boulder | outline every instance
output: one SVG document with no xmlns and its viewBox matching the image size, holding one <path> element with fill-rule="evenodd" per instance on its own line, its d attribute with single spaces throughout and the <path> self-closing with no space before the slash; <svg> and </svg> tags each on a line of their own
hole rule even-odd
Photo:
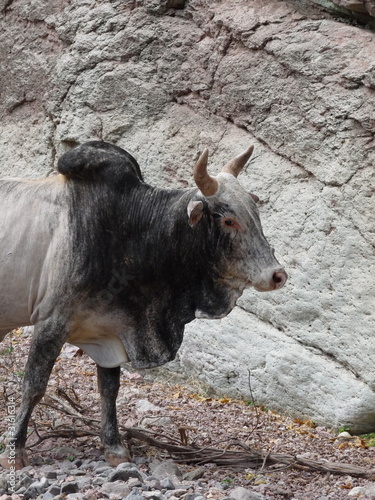
<svg viewBox="0 0 375 500">
<path fill-rule="evenodd" d="M 374 172 L 375 92 L 375 36 L 371 30 L 339 22 L 310 3 L 254 0 L 197 0 L 179 1 L 153 0 L 90 2 L 83 0 L 24 0 L 2 3 L 0 127 L 1 175 L 35 177 L 51 173 L 60 154 L 85 140 L 102 139 L 118 144 L 136 157 L 144 171 L 146 181 L 162 187 L 192 187 L 192 168 L 200 150 L 210 148 L 210 168 L 213 173 L 251 143 L 257 152 L 241 179 L 244 186 L 257 194 L 265 232 L 291 279 L 279 292 L 260 294 L 248 289 L 231 315 L 222 320 L 189 323 L 178 363 L 185 376 L 200 377 L 214 392 L 250 399 L 249 374 L 252 391 L 257 402 L 275 410 L 309 418 L 336 427 L 347 425 L 354 432 L 374 430 L 375 426 L 374 256 L 375 234 Z"/>
</svg>

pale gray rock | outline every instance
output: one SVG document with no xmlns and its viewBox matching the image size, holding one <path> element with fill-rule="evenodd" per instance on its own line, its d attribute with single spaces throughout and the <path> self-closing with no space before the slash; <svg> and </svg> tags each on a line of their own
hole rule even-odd
<svg viewBox="0 0 375 500">
<path fill-rule="evenodd" d="M 49 486 L 49 482 L 47 478 L 45 477 L 40 478 L 42 479 L 33 482 L 27 489 L 24 493 L 24 497 L 27 499 L 32 499 L 44 493 L 45 493 Z"/>
<path fill-rule="evenodd" d="M 153 476 L 157 479 L 161 480 L 165 479 L 169 479 L 174 483 L 178 482 L 178 479 L 182 477 L 182 473 L 178 467 L 174 462 L 169 461 L 165 461 L 155 465 L 151 464 L 151 471 Z"/>
<path fill-rule="evenodd" d="M 112 493 L 117 495 L 121 498 L 126 497 L 130 494 L 131 490 L 130 490 L 129 486 L 122 481 L 116 481 L 114 482 L 107 482 L 103 484 L 101 488 L 102 488 L 103 493 L 107 494 L 108 495 Z"/>
<path fill-rule="evenodd" d="M 175 486 L 171 479 L 168 477 L 160 480 L 160 485 L 161 489 L 174 490 L 175 488 Z"/>
<path fill-rule="evenodd" d="M 143 414 L 147 414 L 149 412 L 160 411 L 161 408 L 148 401 L 147 399 L 141 399 L 136 402 L 136 409 L 137 413 L 143 415 Z"/>
<path fill-rule="evenodd" d="M 235 500 L 262 500 L 266 498 L 262 495 L 249 489 L 242 487 L 235 487 L 230 493 L 230 498 L 232 498 Z"/>
<path fill-rule="evenodd" d="M 188 327 L 177 365 L 186 377 L 200 378 L 214 393 L 250 399 L 249 378 L 256 401 L 278 411 L 301 416 L 335 427 L 346 425 L 354 432 L 374 429 L 375 351 L 373 330 L 375 305 L 375 209 L 374 139 L 375 129 L 375 36 L 372 30 L 338 22 L 311 2 L 246 0 L 140 0 L 129 5 L 118 0 L 105 2 L 74 0 L 24 0 L 10 3 L 2 13 L 0 130 L 1 176 L 37 177 L 51 173 L 58 156 L 73 146 L 92 139 L 105 139 L 127 149 L 140 162 L 146 181 L 161 187 L 192 187 L 192 170 L 199 151 L 209 147 L 211 172 L 216 173 L 230 158 L 253 142 L 256 152 L 246 172 L 240 175 L 242 184 L 261 198 L 260 209 L 265 232 L 290 276 L 287 286 L 278 292 L 260 294 L 248 289 L 231 315 L 222 320 L 193 322 Z M 373 1 L 338 0 L 330 3 L 363 15 L 373 15 Z"/>
<path fill-rule="evenodd" d="M 362 498 L 368 500 L 374 500 L 375 498 L 375 486 L 373 485 L 369 485 L 367 486 L 359 487 L 355 487 L 351 489 L 348 493 L 349 498 L 357 498 L 361 499 Z"/>
<path fill-rule="evenodd" d="M 368 14 L 375 17 L 375 0 L 312 0 L 312 2 L 316 3 L 329 10 L 337 11 L 342 13 L 349 14 Z"/>
<path fill-rule="evenodd" d="M 125 500 L 144 500 L 145 498 L 142 493 L 142 491 L 136 488 L 135 488 L 129 495 L 125 497 Z"/>
<path fill-rule="evenodd" d="M 129 467 L 127 468 L 123 468 L 117 469 L 111 473 L 109 474 L 108 479 L 109 482 L 113 482 L 119 480 L 123 481 L 127 481 L 131 478 L 135 478 L 143 482 L 143 478 L 141 473 L 137 468 L 133 467 Z"/>
</svg>

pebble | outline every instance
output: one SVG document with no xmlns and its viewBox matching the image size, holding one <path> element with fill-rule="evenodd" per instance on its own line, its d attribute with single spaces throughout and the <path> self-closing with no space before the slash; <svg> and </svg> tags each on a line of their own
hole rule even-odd
<svg viewBox="0 0 375 500">
<path fill-rule="evenodd" d="M 117 469 L 109 474 L 108 479 L 109 483 L 117 480 L 127 481 L 132 478 L 135 478 L 142 481 L 142 475 L 140 471 L 134 467 L 130 467 L 132 468 L 123 468 Z"/>
<path fill-rule="evenodd" d="M 167 478 L 162 479 L 159 484 L 160 484 L 161 489 L 166 488 L 164 489 L 170 490 L 174 490 L 175 488 L 175 486 L 171 479 L 167 477 Z"/>
<path fill-rule="evenodd" d="M 204 475 L 204 468 L 198 468 L 182 475 L 181 471 L 175 463 L 169 460 L 165 461 L 149 459 L 141 460 L 136 463 L 121 463 L 114 469 L 99 457 L 97 460 L 88 459 L 82 460 L 78 459 L 73 461 L 68 460 L 58 461 L 54 465 L 48 464 L 35 467 L 29 466 L 17 472 L 15 485 L 11 486 L 7 480 L 7 476 L 0 472 L 0 500 L 29 500 L 101 500 L 105 499 L 114 500 L 210 500 L 215 497 L 221 500 L 260 500 L 265 498 L 253 490 L 245 488 L 236 488 L 231 491 L 218 491 L 218 483 L 199 481 Z M 213 486 L 217 489 L 217 494 L 213 495 Z"/>
<path fill-rule="evenodd" d="M 243 487 L 237 487 L 235 488 L 229 492 L 231 498 L 235 500 L 265 500 L 264 496 L 256 492 Z"/>
</svg>

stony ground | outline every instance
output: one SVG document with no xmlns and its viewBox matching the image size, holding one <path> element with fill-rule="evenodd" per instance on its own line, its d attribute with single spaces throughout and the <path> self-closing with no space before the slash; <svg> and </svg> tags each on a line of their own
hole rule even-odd
<svg viewBox="0 0 375 500">
<path fill-rule="evenodd" d="M 237 500 L 265 499 L 334 500 L 355 498 L 364 499 L 375 498 L 375 483 L 369 479 L 292 467 L 281 464 L 260 466 L 256 469 L 244 466 L 219 467 L 213 463 L 189 465 L 172 462 L 168 451 L 152 447 L 141 441 L 133 441 L 134 464 L 123 464 L 117 469 L 110 468 L 103 460 L 98 434 L 100 412 L 94 364 L 88 357 L 67 346 L 56 363 L 46 396 L 34 412 L 28 441 L 31 466 L 17 472 L 14 482 L 5 470 L 0 470 L 0 500 L 30 498 L 49 500 L 62 498 L 92 500 L 104 499 L 153 500 L 195 500 L 233 498 Z M 180 386 L 146 381 L 141 375 L 124 370 L 118 403 L 119 421 L 122 427 L 141 427 L 150 431 L 157 440 L 179 445 L 183 442 L 206 449 L 214 448 L 226 451 L 233 449 L 243 452 L 246 447 L 274 454 L 297 455 L 312 460 L 325 460 L 362 466 L 370 470 L 375 468 L 375 453 L 374 440 L 358 437 L 338 438 L 337 434 L 310 421 L 296 420 L 279 415 L 264 408 L 257 408 L 249 402 L 210 398 L 199 388 L 189 390 Z M 17 405 L 30 336 L 19 331 L 8 336 L 1 345 L 0 354 L 0 436 L 7 433 L 9 403 L 14 397 Z"/>
</svg>

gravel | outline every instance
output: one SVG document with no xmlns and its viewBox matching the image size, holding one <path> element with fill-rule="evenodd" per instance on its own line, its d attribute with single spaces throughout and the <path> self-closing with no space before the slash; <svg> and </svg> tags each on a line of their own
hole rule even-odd
<svg viewBox="0 0 375 500">
<path fill-rule="evenodd" d="M 175 463 L 168 459 L 166 452 L 142 445 L 133 445 L 133 463 L 124 463 L 115 468 L 110 467 L 103 457 L 99 440 L 100 409 L 96 385 L 95 366 L 86 356 L 67 358 L 63 352 L 53 371 L 45 399 L 47 405 L 39 404 L 33 414 L 33 420 L 39 434 L 33 432 L 28 439 L 30 466 L 17 472 L 14 484 L 9 480 L 9 473 L 0 468 L 0 500 L 40 499 L 45 500 L 67 499 L 80 500 L 119 499 L 136 500 L 247 500 L 263 498 L 270 500 L 348 500 L 355 498 L 362 500 L 375 499 L 375 484 L 372 480 L 301 469 L 268 466 L 257 470 L 246 468 L 219 468 L 210 464 L 191 466 Z M 217 399 L 204 394 L 201 388 L 190 390 L 174 385 L 147 382 L 139 375 L 124 371 L 118 401 L 119 424 L 124 427 L 143 426 L 145 415 L 153 419 L 152 431 L 171 436 L 179 443 L 178 429 L 182 426 L 186 429 L 188 442 L 199 446 L 221 449 L 239 442 L 256 449 L 267 450 L 271 453 L 299 455 L 312 460 L 327 460 L 333 462 L 349 463 L 371 469 L 375 467 L 375 447 L 366 447 L 360 438 L 336 433 L 307 420 L 290 418 L 262 408 L 255 408 L 245 402 L 223 398 Z M 6 348 L 17 347 L 0 365 L 0 394 L 15 396 L 19 405 L 22 380 L 16 375 L 26 356 L 28 339 L 23 340 L 15 335 L 2 342 Z M 84 420 L 70 415 L 51 398 L 56 396 L 56 387 L 76 404 L 74 414 L 83 416 Z M 6 432 L 6 413 L 0 404 L 0 435 Z M 82 431 L 82 437 L 55 437 L 61 431 L 66 432 Z M 161 426 L 156 417 L 168 417 L 170 423 Z M 37 445 L 39 435 L 48 437 Z M 90 429 L 95 432 L 90 436 L 83 433 Z"/>
</svg>

